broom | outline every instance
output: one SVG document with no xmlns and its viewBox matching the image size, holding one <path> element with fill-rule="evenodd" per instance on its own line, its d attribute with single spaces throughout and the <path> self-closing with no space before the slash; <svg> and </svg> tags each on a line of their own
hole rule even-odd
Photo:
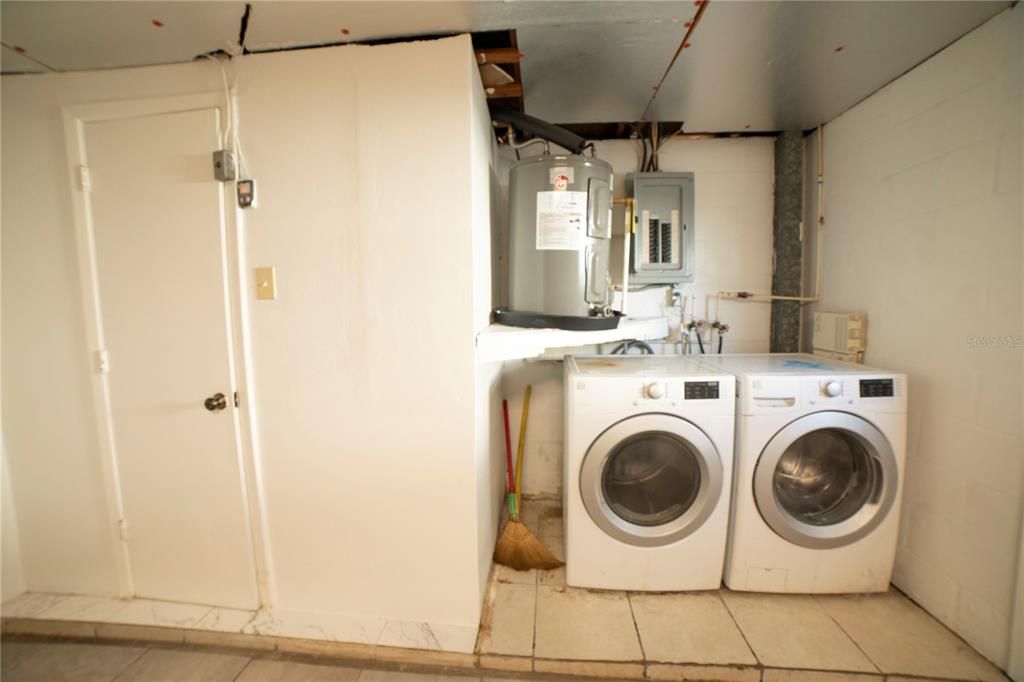
<svg viewBox="0 0 1024 682">
<path fill-rule="evenodd" d="M 524 400 L 517 457 L 518 467 L 513 471 L 509 418 L 507 401 L 503 401 L 503 411 L 508 481 L 507 486 L 507 500 L 509 519 L 497 542 L 493 558 L 497 563 L 508 566 L 516 570 L 541 569 L 553 569 L 563 565 L 518 518 L 521 505 L 521 495 L 520 486 L 526 425 L 531 387 L 528 385 Z"/>
</svg>

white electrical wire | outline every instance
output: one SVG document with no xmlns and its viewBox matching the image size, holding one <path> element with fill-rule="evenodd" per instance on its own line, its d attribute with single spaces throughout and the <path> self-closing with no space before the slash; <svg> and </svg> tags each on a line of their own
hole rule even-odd
<svg viewBox="0 0 1024 682">
<path fill-rule="evenodd" d="M 226 113 L 227 121 L 222 136 L 221 143 L 223 148 L 229 149 L 236 155 L 238 162 L 239 178 L 249 178 L 247 161 L 242 148 L 238 126 L 234 124 L 237 113 L 236 101 L 237 87 L 237 76 L 233 73 L 230 79 L 225 61 L 207 53 L 203 57 L 217 64 L 220 70 L 225 97 Z"/>
</svg>

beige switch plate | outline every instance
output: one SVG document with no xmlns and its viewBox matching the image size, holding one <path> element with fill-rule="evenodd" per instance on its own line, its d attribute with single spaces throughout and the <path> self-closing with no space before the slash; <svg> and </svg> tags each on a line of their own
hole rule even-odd
<svg viewBox="0 0 1024 682">
<path fill-rule="evenodd" d="M 268 266 L 255 268 L 257 300 L 276 300 L 277 296 L 275 270 L 274 266 Z"/>
</svg>

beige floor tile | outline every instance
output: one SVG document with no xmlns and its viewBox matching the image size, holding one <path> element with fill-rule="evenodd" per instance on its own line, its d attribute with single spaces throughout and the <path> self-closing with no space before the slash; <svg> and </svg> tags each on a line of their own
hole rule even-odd
<svg viewBox="0 0 1024 682">
<path fill-rule="evenodd" d="M 45 650 L 51 644 L 38 642 L 4 641 L 0 644 L 0 678 L 5 678 L 14 668 L 36 655 Z"/>
<path fill-rule="evenodd" d="M 35 593 L 29 592 L 20 595 L 3 603 L 0 607 L 0 613 L 5 618 L 29 618 L 38 617 L 41 613 L 69 597 L 65 595 L 58 595 L 46 593 Z"/>
<path fill-rule="evenodd" d="M 941 677 L 958 679 L 1000 681 L 1005 679 L 997 669 L 936 620 L 898 592 L 879 595 L 818 597 L 818 602 L 843 628 L 883 672 L 932 677 Z"/>
<path fill-rule="evenodd" d="M 437 674 L 380 670 L 362 670 L 357 682 L 442 682 L 454 679 L 464 680 L 469 679 L 480 679 L 476 675 L 469 677 L 455 672 L 448 674 Z"/>
<path fill-rule="evenodd" d="M 776 669 L 765 669 L 763 676 L 763 682 L 882 682 L 884 676 L 862 673 L 849 673 Z"/>
<path fill-rule="evenodd" d="M 742 635 L 717 593 L 629 595 L 646 660 L 661 662 L 715 664 L 740 664 L 755 665 L 757 661 L 744 640 Z"/>
<path fill-rule="evenodd" d="M 527 584 L 536 584 L 537 581 L 538 571 L 533 569 L 522 571 L 498 564 L 496 563 L 494 573 L 494 581 L 504 583 Z"/>
<path fill-rule="evenodd" d="M 240 633 L 244 627 L 256 617 L 258 613 L 254 611 L 214 607 L 193 626 L 195 629 L 222 632 Z"/>
<path fill-rule="evenodd" d="M 98 622 L 108 621 L 115 614 L 127 605 L 128 601 L 107 597 L 79 596 L 67 596 L 40 614 L 39 617 L 51 620 L 60 620 Z"/>
<path fill-rule="evenodd" d="M 61 643 L 54 643 L 24 660 L 10 671 L 4 673 L 4 682 L 52 682 L 56 680 L 74 680 L 75 682 L 106 681 L 110 680 L 130 666 L 147 652 L 145 648 Z"/>
<path fill-rule="evenodd" d="M 211 611 L 213 607 L 189 604 L 141 599 L 134 599 L 127 602 L 123 607 L 104 620 L 105 622 L 149 626 L 176 627 L 186 628 L 193 627 Z"/>
<path fill-rule="evenodd" d="M 754 667 L 741 667 L 706 665 L 694 665 L 660 664 L 647 664 L 646 673 L 648 679 L 686 682 L 690 681 L 699 682 L 761 682 L 761 669 Z"/>
<path fill-rule="evenodd" d="M 527 672 L 531 672 L 533 668 L 533 661 L 532 657 L 518 657 L 481 654 L 479 657 L 479 665 L 481 669 L 495 671 Z"/>
<path fill-rule="evenodd" d="M 494 601 L 491 606 L 489 622 L 485 624 L 480 640 L 479 651 L 483 653 L 523 656 L 532 656 L 533 650 L 536 592 L 537 586 L 499 583 L 494 585 L 495 591 Z"/>
<path fill-rule="evenodd" d="M 187 680 L 191 682 L 232 682 L 250 661 L 249 657 L 228 654 L 160 649 L 150 649 L 119 676 L 117 682 L 158 682 L 180 680 Z"/>
<path fill-rule="evenodd" d="M 721 596 L 760 663 L 770 667 L 865 672 L 878 672 L 875 667 L 813 597 L 805 595 L 776 595 L 732 592 L 724 589 Z"/>
<path fill-rule="evenodd" d="M 359 677 L 361 671 L 357 668 L 321 665 L 312 665 L 285 661 L 263 660 L 252 660 L 238 676 L 235 682 L 355 682 Z"/>
<path fill-rule="evenodd" d="M 538 588 L 535 656 L 539 658 L 608 661 L 641 661 L 642 655 L 628 600 L 624 593 L 600 593 L 581 590 L 564 590 L 543 586 Z"/>
<path fill-rule="evenodd" d="M 605 662 L 589 661 L 570 661 L 537 659 L 535 663 L 535 672 L 556 675 L 566 675 L 621 680 L 642 680 L 644 673 L 644 667 L 642 663 Z"/>
<path fill-rule="evenodd" d="M 538 585 L 541 585 L 562 588 L 566 587 L 565 566 L 554 569 L 538 571 Z"/>
</svg>

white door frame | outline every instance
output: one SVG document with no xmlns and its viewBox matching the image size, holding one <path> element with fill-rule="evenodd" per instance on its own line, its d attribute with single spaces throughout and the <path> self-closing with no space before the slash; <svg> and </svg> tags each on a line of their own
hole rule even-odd
<svg viewBox="0 0 1024 682">
<path fill-rule="evenodd" d="M 133 597 L 134 591 L 128 546 L 122 532 L 124 509 L 111 409 L 109 378 L 100 365 L 107 360 L 100 354 L 106 347 L 102 322 L 90 194 L 83 185 L 83 168 L 88 166 L 83 126 L 89 122 L 208 109 L 217 109 L 222 129 L 227 110 L 224 92 L 70 105 L 63 108 L 65 138 L 88 354 L 90 362 L 96 434 L 101 456 L 102 477 L 106 494 L 109 536 L 114 555 L 119 597 Z M 225 218 L 225 282 L 228 316 L 225 320 L 231 349 L 230 370 L 232 382 L 240 397 L 240 409 L 232 410 L 236 424 L 236 449 L 244 479 L 241 483 L 254 556 L 259 600 L 264 609 L 273 603 L 273 595 L 262 483 L 258 468 L 257 443 L 254 432 L 255 414 L 251 393 L 252 379 L 249 351 L 244 260 L 240 230 L 242 219 L 237 208 L 233 183 L 224 183 L 222 196 Z"/>
</svg>

